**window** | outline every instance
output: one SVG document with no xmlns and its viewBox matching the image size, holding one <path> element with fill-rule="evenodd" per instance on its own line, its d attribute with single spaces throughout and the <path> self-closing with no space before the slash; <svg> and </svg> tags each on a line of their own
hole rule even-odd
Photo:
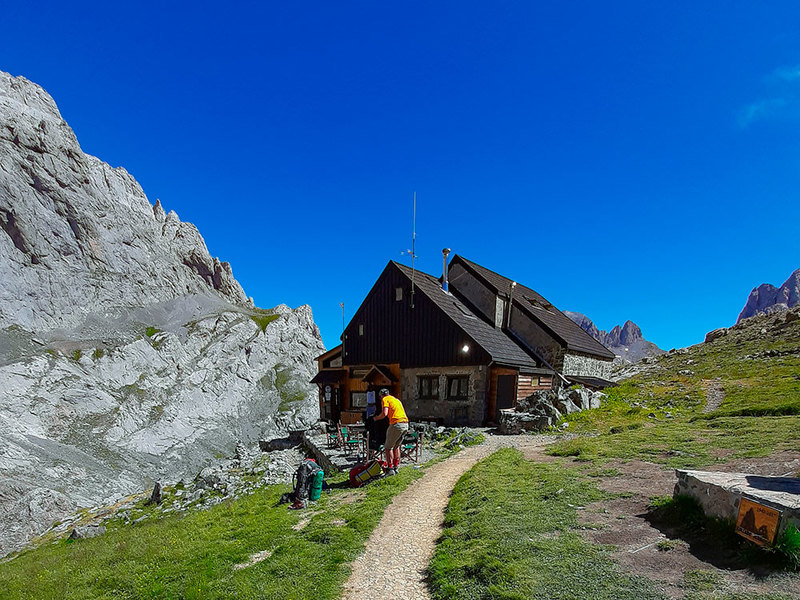
<svg viewBox="0 0 800 600">
<path fill-rule="evenodd" d="M 455 400 L 466 400 L 469 396 L 469 378 L 468 374 L 463 376 L 451 376 L 447 377 L 447 398 Z"/>
<path fill-rule="evenodd" d="M 402 301 L 403 297 L 403 288 L 401 287 L 396 287 L 395 290 L 395 300 L 398 301 Z"/>
<path fill-rule="evenodd" d="M 439 376 L 418 376 L 418 395 L 419 399 L 439 399 Z"/>
<path fill-rule="evenodd" d="M 353 409 L 362 408 L 366 408 L 367 404 L 367 392 L 351 392 L 351 397 L 350 408 Z"/>
<path fill-rule="evenodd" d="M 359 334 L 359 336 L 363 336 L 364 334 L 364 326 L 363 324 L 359 324 L 358 328 Z"/>
</svg>

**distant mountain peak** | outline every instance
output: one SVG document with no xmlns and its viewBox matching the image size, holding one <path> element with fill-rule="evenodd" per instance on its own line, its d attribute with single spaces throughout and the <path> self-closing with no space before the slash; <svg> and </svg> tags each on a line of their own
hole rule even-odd
<svg viewBox="0 0 800 600">
<path fill-rule="evenodd" d="M 640 327 L 629 319 L 621 326 L 617 325 L 609 331 L 599 330 L 593 322 L 585 314 L 569 311 L 564 311 L 565 314 L 595 339 L 604 345 L 616 355 L 615 363 L 633 363 L 646 356 L 658 355 L 664 352 L 654 344 L 644 339 Z"/>
<path fill-rule="evenodd" d="M 743 309 L 737 319 L 737 323 L 742 320 L 756 315 L 765 314 L 788 309 L 800 304 L 800 269 L 796 269 L 779 288 L 767 283 L 760 285 L 752 290 Z"/>
</svg>

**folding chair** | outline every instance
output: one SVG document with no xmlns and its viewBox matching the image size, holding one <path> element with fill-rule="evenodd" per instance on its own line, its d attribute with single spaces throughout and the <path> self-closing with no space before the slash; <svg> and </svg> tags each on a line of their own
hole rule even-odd
<svg viewBox="0 0 800 600">
<path fill-rule="evenodd" d="M 334 424 L 330 423 L 326 423 L 326 442 L 329 449 L 335 448 L 339 446 L 339 436 L 338 427 Z"/>
<path fill-rule="evenodd" d="M 375 458 L 381 459 L 382 456 L 385 450 L 384 444 L 379 444 L 370 443 L 370 436 L 368 432 L 365 436 L 365 440 L 366 452 L 367 460 L 372 460 Z"/>
<path fill-rule="evenodd" d="M 423 436 L 422 432 L 410 431 L 404 435 L 400 448 L 401 452 L 401 459 L 405 458 L 409 460 L 409 461 L 418 462 L 419 458 L 420 448 Z"/>
<path fill-rule="evenodd" d="M 346 426 L 340 426 L 340 439 L 346 455 L 350 455 L 351 449 L 358 453 L 362 444 L 362 440 L 358 434 L 351 433 Z"/>
</svg>

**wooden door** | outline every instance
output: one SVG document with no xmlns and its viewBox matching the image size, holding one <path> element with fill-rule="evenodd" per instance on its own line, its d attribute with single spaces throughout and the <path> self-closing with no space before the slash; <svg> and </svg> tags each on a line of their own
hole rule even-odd
<svg viewBox="0 0 800 600">
<path fill-rule="evenodd" d="M 500 409 L 514 408 L 516 397 L 516 393 L 517 375 L 498 375 L 497 380 L 497 393 L 496 412 L 495 419 L 499 422 Z"/>
</svg>

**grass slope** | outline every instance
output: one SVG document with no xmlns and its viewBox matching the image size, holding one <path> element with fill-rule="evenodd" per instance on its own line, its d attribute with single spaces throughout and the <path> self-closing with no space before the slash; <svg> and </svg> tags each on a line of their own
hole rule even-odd
<svg viewBox="0 0 800 600">
<path fill-rule="evenodd" d="M 573 599 L 577 598 L 646 600 L 659 597 L 648 581 L 624 575 L 610 559 L 607 548 L 584 542 L 577 532 L 577 508 L 607 496 L 596 488 L 580 471 L 562 464 L 537 464 L 526 461 L 518 451 L 504 448 L 478 464 L 462 477 L 455 488 L 446 513 L 445 530 L 429 569 L 433 597 L 444 600 L 478 600 Z"/>
<path fill-rule="evenodd" d="M 578 463 L 529 464 L 516 451 L 502 450 L 473 468 L 458 483 L 447 511 L 446 528 L 429 569 L 434 598 L 458 600 L 564 598 L 660 598 L 650 581 L 623 574 L 610 558 L 610 549 L 583 541 L 577 532 L 577 508 L 609 496 L 598 490 L 591 479 L 615 475 L 615 470 L 604 464 L 614 459 L 639 459 L 674 467 L 703 467 L 740 458 L 770 455 L 780 450 L 800 450 L 800 321 L 782 314 L 746 320 L 715 341 L 661 356 L 644 371 L 611 390 L 602 408 L 568 415 L 569 432 L 547 450 L 552 455 L 576 458 Z M 683 586 L 689 599 L 751 600 L 789 598 L 783 594 L 761 595 L 725 590 L 720 571 L 687 571 Z M 745 544 L 727 528 L 719 535 L 731 543 Z M 721 405 L 707 412 L 707 401 L 719 396 L 723 396 Z"/>
<path fill-rule="evenodd" d="M 338 598 L 349 571 L 349 564 L 359 553 L 393 497 L 423 472 L 407 468 L 394 477 L 379 481 L 359 490 L 337 489 L 323 496 L 314 508 L 303 511 L 288 511 L 286 505 L 275 506 L 280 495 L 289 489 L 284 486 L 272 486 L 242 499 L 221 504 L 207 511 L 143 522 L 132 526 L 112 526 L 106 534 L 94 539 L 58 542 L 22 554 L 11 561 L 0 564 L 0 596 L 5 599 L 190 598 L 279 598 L 283 600 L 321 600 Z M 236 569 L 235 565 L 246 563 L 250 556 L 263 551 L 271 552 L 269 558 L 246 568 Z M 292 529 L 302 520 L 311 517 L 303 529 Z"/>
<path fill-rule="evenodd" d="M 737 458 L 768 455 L 781 450 L 797 450 L 800 446 L 800 319 L 786 322 L 786 312 L 771 316 L 749 319 L 731 329 L 728 335 L 717 340 L 692 347 L 685 353 L 674 352 L 660 357 L 644 372 L 609 390 L 609 396 L 602 409 L 572 414 L 566 420 L 570 422 L 569 432 L 592 435 L 562 441 L 551 448 L 552 454 L 587 460 L 618 458 L 627 459 L 637 458 L 676 467 L 703 467 Z M 708 414 L 703 411 L 707 398 L 715 387 L 725 393 L 722 405 Z"/>
</svg>

